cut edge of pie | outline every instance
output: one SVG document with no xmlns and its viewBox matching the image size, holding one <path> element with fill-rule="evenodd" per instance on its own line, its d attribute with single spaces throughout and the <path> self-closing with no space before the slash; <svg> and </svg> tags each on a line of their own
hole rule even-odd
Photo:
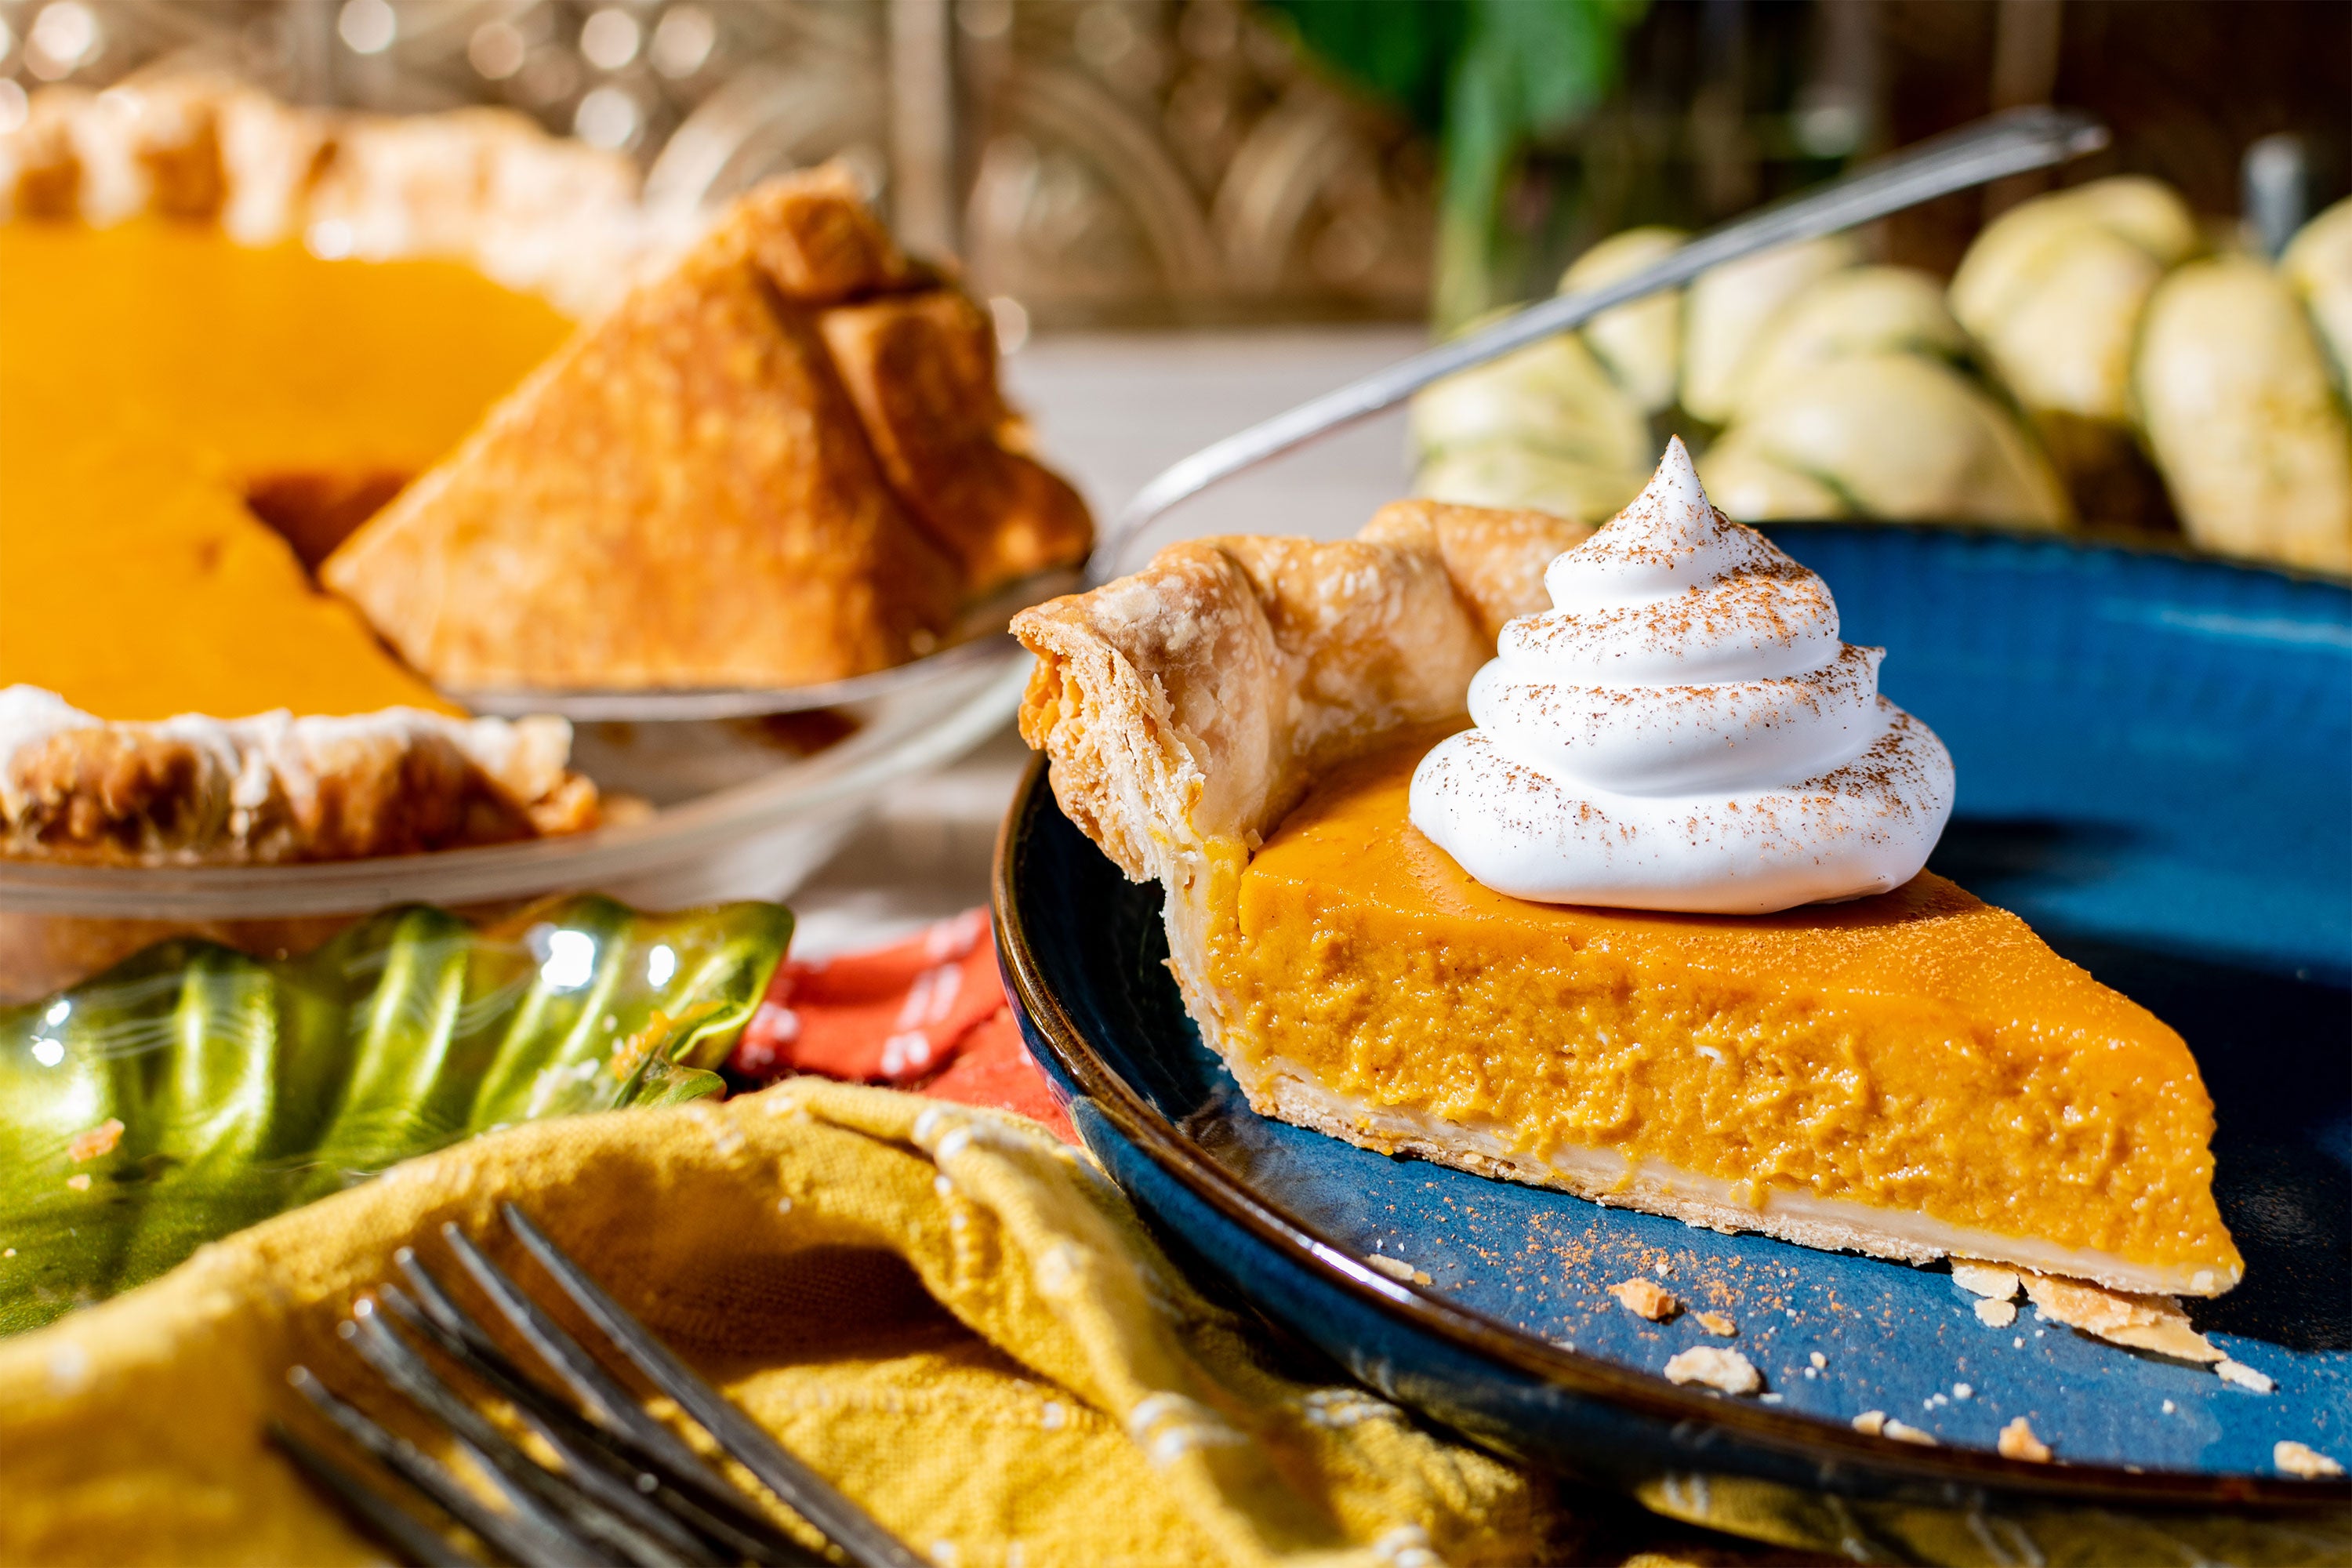
<svg viewBox="0 0 2352 1568">
<path fill-rule="evenodd" d="M 2151 1273 L 2114 1255 L 1955 1226 L 1923 1215 L 1779 1188 L 1760 1191 L 1654 1160 L 1635 1161 L 1596 1150 L 1557 1149 L 1543 1156 L 1513 1150 L 1495 1128 L 1450 1121 L 1336 1093 L 1299 1065 L 1275 1058 L 1259 1089 L 1278 1119 L 1385 1153 L 1415 1155 L 1493 1178 L 1555 1187 L 1604 1206 L 1619 1206 L 1671 1217 L 1692 1226 L 1728 1234 L 1746 1230 L 1820 1250 L 1848 1250 L 1916 1265 L 1945 1258 L 1989 1258 L 2048 1275 L 2087 1280 L 2121 1292 L 2212 1296 L 2237 1281 L 2208 1278 L 2200 1288 L 2195 1273 Z"/>
<path fill-rule="evenodd" d="M 2108 1251 L 1968 1227 L 1918 1212 L 1713 1176 L 1601 1147 L 1521 1148 L 1504 1125 L 1452 1120 L 1409 1105 L 1378 1104 L 1334 1088 L 1312 1068 L 1270 1049 L 1255 1059 L 1238 1047 L 1240 997 L 1220 984 L 1214 950 L 1220 928 L 1237 932 L 1243 878 L 1253 857 L 1323 775 L 1414 728 L 1463 722 L 1466 689 L 1505 620 L 1545 607 L 1543 567 L 1591 531 L 1544 515 L 1412 501 L 1386 507 L 1355 540 L 1330 544 L 1255 537 L 1208 538 L 1170 547 L 1136 575 L 1024 612 L 1013 629 L 1039 659 L 1020 714 L 1023 737 L 1049 757 L 1051 785 L 1065 814 L 1134 880 L 1162 883 L 1171 964 L 1189 1012 L 1256 1110 L 1385 1153 L 1403 1152 L 1725 1231 L 1753 1230 L 1803 1245 L 1920 1263 L 1942 1257 L 1989 1258 L 2125 1291 L 2211 1295 L 2231 1289 L 2243 1271 L 2223 1230 L 2216 1257 L 2195 1266 L 2137 1262 Z"/>
</svg>

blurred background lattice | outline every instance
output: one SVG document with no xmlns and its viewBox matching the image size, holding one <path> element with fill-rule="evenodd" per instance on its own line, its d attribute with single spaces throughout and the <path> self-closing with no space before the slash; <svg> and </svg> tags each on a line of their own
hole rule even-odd
<svg viewBox="0 0 2352 1568">
<path fill-rule="evenodd" d="M 289 98 L 396 111 L 494 103 L 639 159 L 656 195 L 719 195 L 778 169 L 841 157 L 860 173 L 917 248 L 959 254 L 1013 334 L 1035 324 L 1465 318 L 1494 304 L 1548 291 L 1563 264 L 1599 237 L 1638 223 L 1704 224 L 1834 172 L 1845 163 L 2011 103 L 2060 100 L 2096 110 L 2117 128 L 2116 146 L 2062 178 L 2140 171 L 2169 180 L 2203 213 L 2237 211 L 2245 148 L 2281 132 L 2301 143 L 2309 209 L 2341 193 L 2352 170 L 2352 6 L 2332 0 L 5 0 L 0 5 L 0 128 L 23 113 L 27 90 L 59 81 L 100 88 L 137 71 L 199 63 L 240 73 Z M 2048 183 L 2033 177 L 1904 215 L 1878 240 L 1887 259 L 1948 271 L 1984 218 Z"/>
</svg>

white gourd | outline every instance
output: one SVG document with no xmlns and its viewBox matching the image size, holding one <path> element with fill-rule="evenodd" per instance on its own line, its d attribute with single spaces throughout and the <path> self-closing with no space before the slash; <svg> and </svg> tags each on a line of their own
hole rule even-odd
<svg viewBox="0 0 2352 1568">
<path fill-rule="evenodd" d="M 1498 446 L 1519 447 L 1558 464 L 1573 464 L 1591 477 L 1575 486 L 1575 494 L 1618 498 L 1597 513 L 1580 510 L 1571 515 L 1605 517 L 1640 490 L 1652 468 L 1651 437 L 1645 417 L 1575 333 L 1565 333 L 1431 385 L 1413 399 L 1410 418 L 1412 438 L 1423 463 L 1423 493 L 1474 504 L 1538 504 L 1491 500 L 1497 473 L 1534 469 L 1496 469 L 1491 453 Z M 1480 475 L 1477 496 L 1438 482 Z M 1465 449 L 1488 454 L 1477 462 L 1447 463 L 1446 459 Z"/>
<path fill-rule="evenodd" d="M 1661 412 L 1675 402 L 1682 349 L 1682 291 L 1675 289 L 1601 313 L 1580 329 L 1591 351 L 1646 417 Z M 1664 226 L 1644 226 L 1622 231 L 1593 245 L 1563 273 L 1559 290 L 1564 294 L 1612 283 L 1668 255 L 1688 239 L 1685 231 Z"/>
<path fill-rule="evenodd" d="M 2073 505 L 2050 456 L 2055 451 L 2101 522 L 2160 514 L 2146 450 L 2190 538 L 2206 549 L 2352 574 L 2352 199 L 2307 223 L 2275 268 L 2241 254 L 2200 259 L 2206 241 L 2181 197 L 2158 181 L 2130 176 L 2099 181 L 2022 204 L 1984 229 L 1947 290 L 1916 270 L 1864 264 L 1850 237 L 1806 242 L 1715 269 L 1688 287 L 1605 313 L 1582 329 L 1428 389 L 1414 403 L 1422 493 L 1480 505 L 1532 506 L 1597 521 L 1639 490 L 1655 457 L 1649 418 L 1675 407 L 1721 428 L 1698 465 L 1716 503 L 1741 519 L 1847 516 L 1965 521 L 2047 530 L 2073 521 Z M 1562 276 L 1568 291 L 1622 276 L 1683 241 L 1677 230 L 1629 230 L 1593 247 Z"/>
<path fill-rule="evenodd" d="M 2229 256 L 2189 263 L 2168 275 L 2148 303 L 2135 366 L 2135 389 L 2141 425 L 2189 538 L 2210 550 L 2341 573 L 2352 570 L 2352 437 L 2311 321 L 2284 278 L 2249 256 Z"/>
<path fill-rule="evenodd" d="M 1760 336 L 1740 374 L 1741 394 L 1734 422 L 1759 413 L 1788 381 L 1818 365 L 1860 353 L 1915 353 L 1947 361 L 1962 361 L 1971 350 L 1969 337 L 1946 307 L 1942 287 L 1932 276 L 1913 268 L 1873 265 L 1852 268 L 1824 276 L 1797 295 Z"/>
<path fill-rule="evenodd" d="M 1417 494 L 1460 504 L 1515 509 L 1530 508 L 1577 520 L 1598 522 L 1615 515 L 1639 490 L 1638 482 L 1630 489 L 1624 470 L 1601 467 L 1516 441 L 1504 440 L 1451 449 L 1434 458 L 1420 469 L 1415 487 Z"/>
<path fill-rule="evenodd" d="M 2328 354 L 2339 395 L 2352 399 L 2352 197 L 2347 197 L 2315 216 L 2296 235 L 2281 258 L 2281 268 L 2308 312 Z"/>
<path fill-rule="evenodd" d="M 1734 518 L 1749 521 L 1781 519 L 1838 519 L 1855 515 L 1851 501 L 1818 477 L 1783 465 L 1764 450 L 1760 440 L 1736 428 L 1714 443 L 1697 464 L 1705 489 L 1714 504 Z"/>
<path fill-rule="evenodd" d="M 2010 210 L 1986 227 L 1964 258 L 1948 291 L 1953 313 L 1983 344 L 2004 381 L 2028 408 L 2119 425 L 2127 417 L 2132 343 L 2146 301 L 2166 271 L 2200 247 L 2193 216 L 2171 189 L 2153 180 L 2125 175 L 2036 198 Z"/>
<path fill-rule="evenodd" d="M 2013 416 L 1959 370 L 1937 359 L 1896 351 L 1835 359 L 1794 375 L 1721 437 L 1698 463 L 1710 494 L 1732 492 L 1742 479 L 1753 486 L 1755 465 L 1766 461 L 1840 494 L 1852 514 L 1885 519 L 1977 521 L 2037 529 L 2063 527 L 2071 516 L 2063 489 Z M 1766 517 L 1786 513 L 1742 510 L 1733 515 Z"/>
<path fill-rule="evenodd" d="M 1708 269 L 1689 285 L 1684 310 L 1681 404 L 1695 417 L 1717 425 L 1727 422 L 1738 405 L 1741 375 L 1753 348 L 1787 304 L 1819 279 L 1861 261 L 1860 243 L 1848 234 L 1798 242 Z"/>
</svg>

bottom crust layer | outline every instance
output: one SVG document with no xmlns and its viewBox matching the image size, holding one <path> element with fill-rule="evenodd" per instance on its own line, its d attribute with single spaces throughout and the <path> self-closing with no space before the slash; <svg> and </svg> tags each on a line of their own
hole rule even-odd
<svg viewBox="0 0 2352 1568">
<path fill-rule="evenodd" d="M 1457 1124 L 1402 1108 L 1381 1108 L 1322 1088 L 1296 1064 L 1276 1058 L 1243 1081 L 1255 1110 L 1378 1152 L 1411 1154 L 1486 1176 L 1561 1189 L 1602 1205 L 1633 1208 L 1721 1233 L 1753 1231 L 1817 1249 L 1853 1251 L 1917 1265 L 1949 1257 L 2001 1263 L 2136 1293 L 2214 1297 L 2237 1283 L 2237 1276 L 2210 1269 L 2143 1265 L 2109 1254 L 1954 1226 L 1923 1215 L 1766 1188 L 1757 1191 L 1754 1204 L 1743 1200 L 1742 1186 L 1655 1161 L 1633 1162 L 1612 1151 L 1559 1149 L 1543 1157 L 1511 1149 L 1498 1128 Z"/>
</svg>

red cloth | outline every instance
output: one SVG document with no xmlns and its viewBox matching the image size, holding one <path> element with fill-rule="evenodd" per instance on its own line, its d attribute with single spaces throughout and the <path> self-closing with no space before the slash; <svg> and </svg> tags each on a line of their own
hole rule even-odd
<svg viewBox="0 0 2352 1568">
<path fill-rule="evenodd" d="M 744 1076 L 767 1079 L 806 1071 L 839 1079 L 884 1083 L 948 1100 L 1011 1110 L 1031 1117 L 1074 1142 L 1074 1131 L 1026 1049 L 1001 984 L 986 911 L 976 909 L 935 924 L 918 936 L 880 949 L 808 963 L 787 958 L 734 1049 L 729 1066 Z"/>
</svg>

